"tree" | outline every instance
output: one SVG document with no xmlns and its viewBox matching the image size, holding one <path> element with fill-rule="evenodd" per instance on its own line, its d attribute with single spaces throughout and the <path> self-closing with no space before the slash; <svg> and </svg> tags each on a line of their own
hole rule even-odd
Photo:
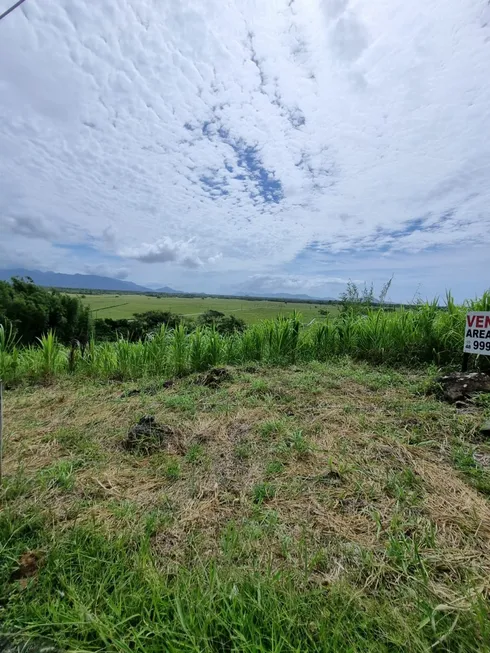
<svg viewBox="0 0 490 653">
<path fill-rule="evenodd" d="M 35 285 L 30 278 L 22 279 L 13 277 L 11 282 L 0 282 L 0 324 L 6 325 L 11 324 L 15 329 L 20 342 L 24 344 L 31 344 L 50 330 L 55 331 L 58 338 L 63 344 L 69 344 L 72 340 L 87 341 L 91 327 L 90 310 L 78 298 L 64 294 Z"/>
<path fill-rule="evenodd" d="M 232 315 L 228 316 L 221 312 L 210 309 L 200 315 L 197 319 L 198 325 L 208 327 L 214 327 L 219 333 L 228 334 L 235 332 L 241 332 L 245 330 L 246 326 L 245 322 L 243 320 Z"/>
</svg>

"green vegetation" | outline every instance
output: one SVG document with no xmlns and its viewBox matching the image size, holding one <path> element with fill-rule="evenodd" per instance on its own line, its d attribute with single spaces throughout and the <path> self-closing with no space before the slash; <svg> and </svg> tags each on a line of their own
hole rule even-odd
<svg viewBox="0 0 490 653">
<path fill-rule="evenodd" d="M 477 439 L 478 426 L 490 415 L 488 402 L 475 402 L 475 410 L 465 413 L 420 392 L 428 381 L 426 371 L 371 366 L 345 360 L 298 362 L 289 367 L 238 367 L 216 387 L 202 386 L 202 374 L 175 380 L 172 387 L 86 379 L 74 374 L 37 387 L 19 386 L 5 393 L 4 478 L 0 493 L 0 621 L 3 634 L 51 642 L 62 651 L 205 652 L 424 653 L 430 651 L 489 652 L 490 511 L 483 481 L 489 470 L 490 447 Z M 159 449 L 130 451 L 122 445 L 129 431 L 142 415 L 152 415 L 169 435 Z"/>
<path fill-rule="evenodd" d="M 54 290 L 48 290 L 35 285 L 32 281 L 13 278 L 11 284 L 0 280 L 0 323 L 4 328 L 4 335 L 7 331 L 12 338 L 15 330 L 15 339 L 24 344 L 31 344 L 51 331 L 55 331 L 57 339 L 64 344 L 68 344 L 74 339 L 86 342 L 89 336 L 90 328 L 90 317 L 88 309 L 78 297 L 62 294 Z"/>
<path fill-rule="evenodd" d="M 433 383 L 431 370 L 461 362 L 466 310 L 490 310 L 490 294 L 458 307 L 449 295 L 443 310 L 434 302 L 395 311 L 375 307 L 372 290 L 348 286 L 341 310 L 309 325 L 298 313 L 248 325 L 209 306 L 200 316 L 183 318 L 171 312 L 141 311 L 111 343 L 100 333 L 81 347 L 67 346 L 75 329 L 68 317 L 34 333 L 34 321 L 18 322 L 3 314 L 0 330 L 0 375 L 5 381 L 4 473 L 0 493 L 0 635 L 51 642 L 65 651 L 257 653 L 316 652 L 490 652 L 490 506 L 490 448 L 478 435 L 481 422 L 490 418 L 489 398 L 477 397 L 466 413 L 425 393 Z M 71 307 L 80 324 L 89 324 L 87 309 L 20 281 L 2 306 L 48 306 Z M 475 358 L 482 370 L 489 360 Z"/>
<path fill-rule="evenodd" d="M 144 313 L 150 311 L 158 311 L 169 312 L 189 318 L 195 319 L 201 314 L 211 309 L 228 315 L 232 314 L 242 319 L 249 325 L 265 319 L 272 319 L 278 316 L 286 316 L 295 311 L 301 311 L 306 321 L 316 318 L 321 319 L 320 308 L 334 314 L 338 312 L 338 307 L 335 303 L 282 301 L 239 298 L 205 297 L 179 297 L 163 295 L 123 294 L 87 294 L 82 300 L 91 310 L 94 318 L 130 319 L 135 313 Z M 79 294 L 72 296 L 81 297 Z"/>
<path fill-rule="evenodd" d="M 69 352 L 59 345 L 53 334 L 41 339 L 39 346 L 18 349 L 11 336 L 4 330 L 0 340 L 0 373 L 6 382 L 12 383 L 27 380 L 37 381 L 68 372 L 100 379 L 135 379 L 147 376 L 180 376 L 220 365 L 235 365 L 250 362 L 273 364 L 290 364 L 300 361 L 323 360 L 344 355 L 378 364 L 417 364 L 434 362 L 438 365 L 454 364 L 461 359 L 466 310 L 488 310 L 490 306 L 490 292 L 481 298 L 458 307 L 449 296 L 445 310 L 441 310 L 435 302 L 393 312 L 368 307 L 365 312 L 347 311 L 333 318 L 304 328 L 299 315 L 258 323 L 241 332 L 234 332 L 224 335 L 218 332 L 216 327 L 197 327 L 190 334 L 182 323 L 172 330 L 164 325 L 150 338 L 133 343 L 123 339 L 113 343 L 90 342 L 85 352 Z M 488 360 L 482 356 L 481 366 L 488 365 Z"/>
</svg>

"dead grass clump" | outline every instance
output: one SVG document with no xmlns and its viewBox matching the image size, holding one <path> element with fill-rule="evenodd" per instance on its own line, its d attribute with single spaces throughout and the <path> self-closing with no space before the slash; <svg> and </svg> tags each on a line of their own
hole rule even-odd
<svg viewBox="0 0 490 653">
<path fill-rule="evenodd" d="M 227 368 L 212 368 L 204 374 L 199 377 L 197 381 L 198 384 L 206 387 L 213 388 L 217 388 L 224 382 L 232 380 L 232 375 Z"/>
<path fill-rule="evenodd" d="M 141 417 L 137 424 L 131 427 L 126 438 L 123 442 L 123 446 L 126 450 L 140 454 L 146 455 L 169 448 L 169 446 L 175 446 L 181 437 L 180 432 L 175 428 L 157 423 L 154 416 L 147 416 Z"/>
</svg>

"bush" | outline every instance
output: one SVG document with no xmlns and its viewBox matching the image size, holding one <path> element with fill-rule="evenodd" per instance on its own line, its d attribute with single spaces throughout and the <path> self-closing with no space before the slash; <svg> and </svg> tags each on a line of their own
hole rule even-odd
<svg viewBox="0 0 490 653">
<path fill-rule="evenodd" d="M 233 315 L 227 316 L 219 311 L 209 310 L 200 315 L 197 320 L 199 326 L 215 328 L 216 331 L 221 334 L 230 334 L 243 332 L 247 326 L 244 320 L 237 318 Z"/>
<path fill-rule="evenodd" d="M 131 342 L 136 342 L 144 339 L 158 331 L 162 325 L 172 328 L 176 328 L 183 320 L 182 316 L 166 311 L 149 311 L 142 313 L 136 313 L 131 319 L 123 318 L 119 319 L 105 318 L 99 318 L 94 321 L 94 336 L 97 341 L 114 341 L 119 338 L 123 338 Z"/>
</svg>

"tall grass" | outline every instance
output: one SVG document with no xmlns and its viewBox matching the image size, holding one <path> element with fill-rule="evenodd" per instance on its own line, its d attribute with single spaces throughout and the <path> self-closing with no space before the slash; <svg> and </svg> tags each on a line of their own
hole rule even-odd
<svg viewBox="0 0 490 653">
<path fill-rule="evenodd" d="M 38 578 L 23 591 L 13 590 L 5 573 L 0 576 L 0 586 L 6 597 L 2 612 L 3 627 L 6 632 L 48 640 L 60 650 L 81 651 L 112 651 L 142 653 L 216 653 L 220 652 L 253 653 L 423 653 L 429 651 L 486 651 L 489 629 L 485 604 L 470 595 L 464 608 L 437 605 L 436 595 L 431 596 L 420 582 L 417 601 L 414 590 L 400 580 L 395 586 L 398 591 L 389 593 L 381 588 L 370 596 L 348 584 L 331 581 L 326 588 L 307 583 L 302 570 L 259 573 L 230 564 L 226 559 L 220 566 L 197 560 L 190 570 L 181 565 L 174 573 L 166 574 L 154 563 L 149 537 L 141 533 L 113 535 L 77 525 L 49 543 L 49 551 Z M 41 518 L 0 514 L 0 532 L 9 563 L 24 551 L 47 542 Z M 28 650 L 20 645 L 15 650 Z"/>
<path fill-rule="evenodd" d="M 16 337 L 15 330 L 10 322 L 6 326 L 0 324 L 0 380 L 7 380 L 14 376 L 15 376 L 19 360 L 19 350 L 17 347 L 18 341 Z"/>
<path fill-rule="evenodd" d="M 254 362 L 282 365 L 302 360 L 325 360 L 332 357 L 345 355 L 375 363 L 411 365 L 425 363 L 448 365 L 459 363 L 462 355 L 466 311 L 471 310 L 490 310 L 490 291 L 480 298 L 457 306 L 449 293 L 446 298 L 446 306 L 442 310 L 434 300 L 414 308 L 388 312 L 380 308 L 367 310 L 365 314 L 352 311 L 303 327 L 299 314 L 254 324 L 241 334 L 221 335 L 213 328 L 199 328 L 189 334 L 182 324 L 173 330 L 163 327 L 149 339 L 133 343 L 120 339 L 114 343 L 102 343 L 90 342 L 84 355 L 77 356 L 71 369 L 74 373 L 96 378 L 132 379 L 157 375 L 179 376 L 224 364 L 233 365 Z M 12 329 L 0 327 L 0 375 L 8 382 L 51 378 L 68 370 L 68 355 L 52 332 L 40 339 L 39 347 L 18 349 Z M 481 356 L 475 363 L 485 368 L 490 362 Z"/>
</svg>

